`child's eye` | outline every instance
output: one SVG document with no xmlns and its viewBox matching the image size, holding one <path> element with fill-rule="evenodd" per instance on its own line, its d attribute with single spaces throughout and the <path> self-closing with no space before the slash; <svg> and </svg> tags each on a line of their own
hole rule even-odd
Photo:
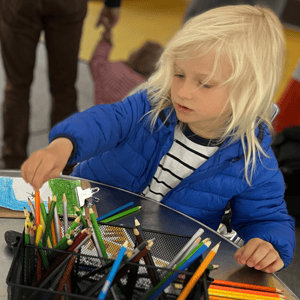
<svg viewBox="0 0 300 300">
<path fill-rule="evenodd" d="M 212 85 L 206 85 L 199 81 L 199 84 L 205 88 L 207 88 L 207 89 L 212 87 Z"/>
<path fill-rule="evenodd" d="M 174 76 L 180 78 L 184 78 L 184 75 L 180 74 L 176 74 L 175 72 Z"/>
</svg>

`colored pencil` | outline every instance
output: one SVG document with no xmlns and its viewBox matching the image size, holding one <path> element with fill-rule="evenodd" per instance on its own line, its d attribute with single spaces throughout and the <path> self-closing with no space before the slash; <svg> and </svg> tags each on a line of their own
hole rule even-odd
<svg viewBox="0 0 300 300">
<path fill-rule="evenodd" d="M 171 271 L 162 279 L 157 286 L 156 286 L 151 290 L 144 296 L 141 298 L 144 300 L 153 300 L 158 298 L 159 296 L 164 290 L 167 287 L 178 277 L 179 273 Z M 179 271 L 183 271 L 189 267 L 195 260 L 199 258 L 210 245 L 211 243 L 210 241 L 206 240 L 198 250 L 192 255 L 187 258 L 187 257 L 176 266 L 175 269 Z"/>
<path fill-rule="evenodd" d="M 177 254 L 169 264 L 167 267 L 168 268 L 172 269 L 174 265 L 175 265 L 181 260 L 183 256 L 187 254 L 187 252 L 189 249 L 192 244 L 193 246 L 193 244 L 197 238 L 199 238 L 204 232 L 204 231 L 201 227 L 200 229 L 196 231 L 196 232 L 191 238 L 185 245 Z"/>
<path fill-rule="evenodd" d="M 97 238 L 96 234 L 94 230 L 92 230 L 92 240 L 93 242 L 99 257 L 102 257 L 102 252 L 98 241 Z M 87 220 L 87 221 L 89 228 L 93 229 L 92 223 L 89 217 Z"/>
<path fill-rule="evenodd" d="M 28 204 L 30 208 L 30 210 L 32 214 L 34 219 L 35 219 L 35 209 L 31 200 L 29 198 L 28 200 Z"/>
<path fill-rule="evenodd" d="M 159 276 L 158 275 L 155 271 L 154 269 L 146 267 L 148 273 L 152 284 L 153 286 L 157 285 L 160 280 Z M 143 241 L 141 237 L 137 228 L 134 228 L 134 234 L 136 238 L 137 243 L 138 245 L 142 243 Z M 149 251 L 143 258 L 146 265 L 150 265 L 151 267 L 151 263 L 149 257 Z"/>
<path fill-rule="evenodd" d="M 66 268 L 64 273 L 59 282 L 59 285 L 57 291 L 62 292 L 63 292 L 63 289 L 68 280 L 69 277 L 72 270 L 72 268 L 75 262 L 76 256 L 74 255 L 69 261 Z"/>
<path fill-rule="evenodd" d="M 148 240 L 147 242 L 147 246 L 145 247 L 141 250 L 133 257 L 132 257 L 125 261 L 128 262 L 138 263 L 140 259 L 144 257 L 151 249 L 153 245 L 154 244 L 152 240 Z M 134 265 L 129 264 L 125 264 L 118 272 L 114 280 L 113 284 L 117 283 L 133 266 Z"/>
<path fill-rule="evenodd" d="M 26 208 L 25 206 L 24 209 L 24 213 L 25 219 L 27 215 L 30 217 L 30 215 L 27 209 Z"/>
<path fill-rule="evenodd" d="M 30 244 L 30 238 L 29 234 L 30 230 L 29 225 L 26 221 L 25 226 L 24 234 L 25 250 L 24 267 L 24 284 L 27 285 L 29 280 L 29 276 L 30 260 L 31 258 L 28 256 L 30 255 L 29 250 L 26 246 Z"/>
<path fill-rule="evenodd" d="M 223 280 L 219 280 L 215 279 L 212 283 L 214 284 L 228 286 L 242 288 L 251 290 L 255 290 L 268 292 L 279 293 L 283 293 L 284 291 L 280 289 L 274 288 L 276 287 L 271 287 L 256 285 L 243 283 L 228 281 Z"/>
<path fill-rule="evenodd" d="M 36 191 L 35 194 L 35 210 L 36 208 L 35 214 L 37 228 L 39 226 L 40 222 L 40 195 L 39 191 Z"/>
<path fill-rule="evenodd" d="M 135 202 L 131 202 L 129 203 L 128 203 L 108 213 L 101 216 L 96 219 L 97 221 L 97 222 L 107 218 L 118 213 L 119 212 L 127 208 L 128 207 L 132 206 L 134 203 Z"/>
<path fill-rule="evenodd" d="M 261 296 L 277 298 L 282 298 L 280 297 L 287 298 L 284 296 L 280 295 L 276 293 L 272 293 L 259 291 L 249 290 L 231 287 L 225 286 L 221 286 L 213 284 L 211 284 L 209 288 L 209 291 L 212 290 L 229 292 L 245 294 L 249 296 L 247 297 L 254 297 Z"/>
<path fill-rule="evenodd" d="M 136 206 L 136 207 L 129 209 L 123 212 L 121 212 L 108 218 L 102 220 L 101 222 L 105 223 L 109 223 L 114 221 L 123 217 L 125 217 L 131 214 L 140 210 L 141 208 L 141 206 Z"/>
<path fill-rule="evenodd" d="M 89 208 L 90 217 L 92 224 L 94 230 L 97 237 L 97 240 L 99 244 L 101 250 L 102 256 L 102 257 L 107 258 L 108 258 L 108 254 L 107 256 L 106 250 L 101 234 L 98 223 L 97 224 L 96 217 L 92 208 Z"/>
<path fill-rule="evenodd" d="M 50 269 L 49 268 L 49 263 L 47 257 L 47 255 L 44 249 L 39 249 L 39 250 L 43 264 L 46 270 Z M 43 247 L 41 238 L 38 243 L 39 248 L 40 247 Z"/>
<path fill-rule="evenodd" d="M 36 237 L 35 244 L 36 246 L 40 243 L 39 242 L 41 239 L 43 231 L 43 226 L 40 224 L 37 228 Z"/>
<path fill-rule="evenodd" d="M 64 236 L 67 233 L 68 229 L 68 216 L 67 203 L 67 199 L 65 193 L 64 193 L 62 198 L 63 206 L 63 213 L 64 229 Z"/>
<path fill-rule="evenodd" d="M 80 210 L 77 206 L 74 206 L 74 208 L 76 215 L 80 217 L 81 222 L 84 228 L 88 228 L 88 226 L 87 222 L 82 214 Z"/>
<path fill-rule="evenodd" d="M 266 300 L 285 299 L 283 298 L 279 298 L 269 297 L 258 295 L 254 295 L 242 293 L 237 293 L 220 290 L 210 289 L 208 289 L 209 296 L 214 296 L 225 297 L 234 299 L 249 300 L 257 300 L 257 299 L 262 300 Z"/>
<path fill-rule="evenodd" d="M 40 203 L 41 215 L 42 213 L 43 217 L 46 224 L 47 219 L 47 215 L 48 217 L 44 202 L 42 200 Z"/>
<path fill-rule="evenodd" d="M 69 253 L 61 253 L 51 265 L 49 269 L 44 273 L 42 277 L 33 284 L 33 287 L 41 287 L 45 286 L 47 282 L 51 280 L 67 263 L 69 259 L 74 255 L 69 252 Z M 77 250 L 89 240 L 90 236 L 87 236 L 82 242 L 73 249 L 73 252 Z M 30 298 L 35 299 L 37 299 L 31 295 L 32 297 Z"/>
<path fill-rule="evenodd" d="M 136 227 L 138 231 L 142 241 L 146 240 L 145 236 L 144 235 L 143 231 L 139 222 L 137 218 L 134 218 L 134 222 Z M 152 256 L 150 252 L 148 252 L 147 254 L 149 261 L 149 262 L 151 266 L 155 266 L 155 264 L 153 260 Z M 157 283 L 158 282 L 160 281 L 160 278 L 155 269 L 153 269 Z"/>
<path fill-rule="evenodd" d="M 126 250 L 128 246 L 128 241 L 125 241 L 120 250 L 116 260 L 115 261 L 109 273 L 106 281 L 98 297 L 98 299 L 102 300 L 105 299 L 105 298 L 112 283 L 118 269 L 121 263 L 124 256 Z"/>
<path fill-rule="evenodd" d="M 51 229 L 51 223 L 53 218 L 55 206 L 56 206 L 56 198 L 53 198 L 50 209 L 49 214 L 47 218 L 46 228 L 45 229 L 45 233 L 43 239 L 43 246 L 45 246 L 47 242 L 47 239 L 49 235 L 49 233 Z M 52 241 L 53 243 L 52 243 L 54 247 L 54 242 L 55 241 Z M 54 240 L 53 234 L 52 237 Z"/>
<path fill-rule="evenodd" d="M 196 271 L 187 284 L 177 299 L 178 300 L 182 300 L 186 299 L 189 294 L 206 269 L 207 267 L 218 251 L 219 247 L 221 242 L 219 242 L 208 254 L 203 261 Z"/>
<path fill-rule="evenodd" d="M 43 215 L 41 212 L 40 217 L 40 221 L 42 222 L 40 222 L 43 228 L 43 232 L 44 234 L 45 230 L 46 225 L 44 221 Z M 50 238 L 50 234 L 47 239 L 47 244 L 49 248 L 52 248 L 52 244 Z"/>
<path fill-rule="evenodd" d="M 167 268 L 172 269 L 174 265 L 178 264 L 179 261 L 182 260 L 183 256 L 188 254 L 191 250 L 191 246 L 195 247 L 197 245 L 193 245 L 196 240 L 203 234 L 204 231 L 201 227 L 192 237 L 189 241 L 189 242 L 185 244 L 185 245 L 181 250 L 173 259 L 169 264 L 167 267 Z"/>
<path fill-rule="evenodd" d="M 65 235 L 57 244 L 54 248 L 57 249 L 63 250 L 67 248 L 68 247 L 67 240 L 68 240 L 68 236 L 72 230 L 73 230 L 79 226 L 80 221 L 80 217 L 77 217 L 72 223 Z"/>
<path fill-rule="evenodd" d="M 59 243 L 61 239 L 61 235 L 60 230 L 61 226 L 60 226 L 58 213 L 57 209 L 57 205 L 56 207 L 55 205 L 53 218 L 54 222 L 54 225 L 56 237 L 57 243 Z M 56 200 L 56 196 L 53 196 L 53 197 L 52 201 Z"/>
</svg>

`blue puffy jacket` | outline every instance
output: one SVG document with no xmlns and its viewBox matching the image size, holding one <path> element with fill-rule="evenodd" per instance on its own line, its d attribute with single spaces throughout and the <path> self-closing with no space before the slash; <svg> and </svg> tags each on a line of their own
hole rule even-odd
<svg viewBox="0 0 300 300">
<path fill-rule="evenodd" d="M 162 203 L 186 214 L 198 220 L 215 230 L 218 228 L 228 202 L 230 201 L 233 215 L 231 225 L 246 242 L 250 239 L 256 237 L 269 241 L 279 252 L 286 266 L 291 262 L 295 246 L 294 221 L 288 214 L 284 198 L 284 181 L 270 145 L 271 138 L 266 126 L 262 126 L 256 130 L 262 147 L 268 155 L 269 159 L 263 156 L 258 160 L 251 188 L 247 183 L 244 177 L 244 162 L 242 146 L 239 140 L 229 145 L 226 140 L 217 152 L 195 171 L 163 197 Z M 141 193 L 151 181 L 161 159 L 169 150 L 173 143 L 174 131 L 177 120 L 175 113 L 166 121 L 165 112 L 162 112 L 152 133 L 147 116 L 143 117 L 151 108 L 145 91 L 133 95 L 120 102 L 108 105 L 99 105 L 72 116 L 54 127 L 50 134 L 50 141 L 61 136 L 69 138 L 73 142 L 74 148 L 69 164 L 81 162 L 76 168 L 72 175 L 100 182 L 125 189 L 137 193 Z"/>
</svg>

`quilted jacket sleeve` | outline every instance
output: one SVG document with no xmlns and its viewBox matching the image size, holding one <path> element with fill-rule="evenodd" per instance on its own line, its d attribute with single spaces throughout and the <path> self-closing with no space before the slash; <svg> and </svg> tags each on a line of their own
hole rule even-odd
<svg viewBox="0 0 300 300">
<path fill-rule="evenodd" d="M 278 168 L 277 162 L 272 151 L 269 147 L 268 152 L 269 158 L 263 157 L 257 163 L 257 168 L 253 179 L 252 186 L 231 201 L 231 206 L 233 215 L 231 225 L 238 233 L 241 238 L 246 242 L 255 237 L 265 240 L 271 243 L 279 253 L 284 263 L 284 268 L 292 261 L 295 248 L 295 241 L 294 220 L 288 213 L 284 199 L 284 180 L 282 174 Z"/>
<path fill-rule="evenodd" d="M 147 99 L 146 91 L 135 94 L 117 103 L 97 105 L 90 108 L 82 112 L 75 114 L 58 124 L 51 130 L 49 138 L 50 142 L 56 138 L 60 137 L 64 137 L 68 138 L 72 141 L 74 148 L 73 152 L 67 164 L 72 164 L 86 160 L 115 147 L 130 135 L 135 133 L 136 129 L 142 117 L 149 108 L 150 105 Z"/>
</svg>

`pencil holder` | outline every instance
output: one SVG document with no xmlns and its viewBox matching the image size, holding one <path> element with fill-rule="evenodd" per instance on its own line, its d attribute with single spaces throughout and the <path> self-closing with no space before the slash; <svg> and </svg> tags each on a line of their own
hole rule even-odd
<svg viewBox="0 0 300 300">
<path fill-rule="evenodd" d="M 183 271 L 172 270 L 167 268 L 168 264 L 189 240 L 189 236 L 182 236 L 153 231 L 143 230 L 145 239 L 154 241 L 150 251 L 154 264 L 152 265 L 145 264 L 145 255 L 136 262 L 129 260 L 135 248 L 135 236 L 132 228 L 101 224 L 98 226 L 105 248 L 105 255 L 100 256 L 92 238 L 88 239 L 75 251 L 69 252 L 67 248 L 62 250 L 25 244 L 24 236 L 20 241 L 6 280 L 8 287 L 8 300 L 51 299 L 55 300 L 74 299 L 96 300 L 103 286 L 123 244 L 127 239 L 129 243 L 125 255 L 127 259 L 123 259 L 105 299 L 133 300 L 150 299 L 158 299 L 152 292 L 154 284 L 165 279 L 167 274 L 176 274 L 176 278 L 163 289 L 159 297 L 165 300 L 176 299 L 195 270 L 201 262 L 201 256 L 191 264 L 187 270 Z M 190 293 L 189 299 L 195 296 L 204 300 L 208 298 L 207 290 L 210 282 L 208 269 Z M 74 232 L 75 238 L 79 234 L 81 223 Z M 75 220 L 69 217 L 69 226 Z M 63 219 L 60 220 L 63 236 Z M 158 277 L 153 279 L 153 274 Z"/>
</svg>

